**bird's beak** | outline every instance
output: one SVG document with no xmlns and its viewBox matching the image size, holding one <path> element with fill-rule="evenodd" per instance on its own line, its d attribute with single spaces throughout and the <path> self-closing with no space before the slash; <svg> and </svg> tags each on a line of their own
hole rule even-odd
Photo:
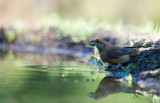
<svg viewBox="0 0 160 103">
<path fill-rule="evenodd" d="M 89 42 L 89 45 L 94 46 L 96 46 L 96 42 L 97 41 L 93 40 Z"/>
</svg>

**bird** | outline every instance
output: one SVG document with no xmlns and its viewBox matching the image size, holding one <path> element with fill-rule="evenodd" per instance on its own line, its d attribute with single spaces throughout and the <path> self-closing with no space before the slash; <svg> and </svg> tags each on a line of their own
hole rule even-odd
<svg viewBox="0 0 160 103">
<path fill-rule="evenodd" d="M 121 65 L 126 63 L 130 61 L 132 55 L 134 55 L 139 52 L 139 49 L 138 48 L 126 47 L 119 47 L 121 46 L 112 45 L 108 42 L 103 39 L 96 39 L 91 41 L 90 40 L 89 45 L 93 46 L 97 46 L 95 47 L 97 48 L 100 55 L 100 57 L 102 60 L 103 61 L 104 61 L 112 65 Z"/>
<path fill-rule="evenodd" d="M 107 97 L 111 94 L 122 93 L 134 93 L 136 97 L 137 95 L 135 94 L 142 95 L 138 90 L 136 87 L 134 87 L 128 83 L 129 82 L 127 77 L 127 79 L 123 77 L 117 77 L 107 76 L 103 78 L 100 82 L 95 92 L 91 93 L 88 94 L 88 96 L 94 99 L 100 99 L 106 97 Z"/>
</svg>

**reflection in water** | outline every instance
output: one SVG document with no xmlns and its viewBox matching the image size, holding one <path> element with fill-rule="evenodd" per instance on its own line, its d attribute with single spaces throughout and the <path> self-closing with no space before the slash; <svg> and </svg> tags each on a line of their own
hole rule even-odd
<svg viewBox="0 0 160 103">
<path fill-rule="evenodd" d="M 118 78 L 109 76 L 104 78 L 102 77 L 106 76 L 106 72 L 102 71 L 98 72 L 92 67 L 78 63 L 76 64 L 68 59 L 60 58 L 60 63 L 56 62 L 55 61 L 56 65 L 52 64 L 52 65 L 42 65 L 38 62 L 45 61 L 43 57 L 38 57 L 41 55 L 27 55 L 23 54 L 18 58 L 9 52 L 5 55 L 0 55 L 0 68 L 0 103 L 76 103 L 80 100 L 81 103 L 97 103 L 100 101 L 94 101 L 87 96 L 90 91 L 94 91 L 98 83 L 100 78 L 103 78 L 96 92 L 89 95 L 93 98 L 100 98 L 108 95 L 113 93 L 124 92 L 128 92 L 128 93 L 137 91 L 133 88 L 131 88 L 127 81 L 123 78 Z M 101 103 L 117 103 L 122 102 L 120 103 L 125 103 L 126 99 L 131 99 L 129 98 L 134 96 L 126 94 L 124 98 L 120 98 L 125 95 L 121 93 L 117 95 L 116 100 L 111 100 L 107 98 L 103 99 Z M 132 100 L 136 103 L 151 103 L 149 98 L 142 97 L 140 100 Z M 33 62 L 30 64 L 28 64 L 28 61 Z M 51 57 L 51 55 L 48 56 Z"/>
<path fill-rule="evenodd" d="M 95 99 L 99 99 L 107 96 L 110 94 L 123 92 L 124 93 L 136 93 L 136 88 L 132 87 L 125 78 L 119 77 L 118 77 L 107 76 L 103 78 L 99 84 L 96 91 L 94 93 L 90 93 L 89 96 L 90 97 Z"/>
</svg>

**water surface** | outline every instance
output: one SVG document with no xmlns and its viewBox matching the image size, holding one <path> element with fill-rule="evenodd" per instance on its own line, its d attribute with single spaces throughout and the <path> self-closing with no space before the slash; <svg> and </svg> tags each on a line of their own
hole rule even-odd
<svg viewBox="0 0 160 103">
<path fill-rule="evenodd" d="M 122 86 L 119 82 L 114 82 L 122 79 L 117 78 L 111 81 L 106 81 L 105 76 L 109 74 L 108 72 L 102 70 L 97 72 L 98 67 L 89 64 L 76 62 L 74 59 L 66 59 L 53 56 L 47 56 L 53 60 L 48 62 L 47 64 L 44 58 L 44 55 L 38 56 L 32 54 L 28 55 L 23 55 L 17 56 L 8 54 L 0 58 L 0 103 L 152 103 L 152 99 L 150 97 L 138 95 L 135 99 L 135 93 L 131 93 L 134 91 L 129 91 L 130 89 L 125 81 Z M 103 87 L 99 87 L 101 83 L 106 86 L 104 87 L 110 88 L 107 84 L 111 85 L 112 90 L 107 91 L 103 91 Z M 126 89 L 128 90 L 121 91 L 124 85 Z M 118 88 L 119 85 L 121 88 L 119 89 Z M 97 99 L 95 95 L 99 97 Z M 112 89 L 116 88 L 116 90 Z M 109 80 L 111 79 L 106 79 Z"/>
</svg>

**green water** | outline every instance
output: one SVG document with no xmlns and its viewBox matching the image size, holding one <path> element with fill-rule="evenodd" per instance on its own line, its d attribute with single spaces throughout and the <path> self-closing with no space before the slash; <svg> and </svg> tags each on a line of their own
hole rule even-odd
<svg viewBox="0 0 160 103">
<path fill-rule="evenodd" d="M 152 99 L 148 97 L 144 96 L 139 96 L 139 98 L 134 98 L 134 94 L 132 93 L 116 93 L 110 94 L 107 96 L 103 98 L 96 100 L 88 96 L 90 93 L 95 92 L 98 86 L 98 85 L 106 73 L 105 71 L 96 71 L 97 67 L 88 64 L 76 62 L 71 62 L 75 60 L 63 60 L 63 62 L 57 62 L 56 61 L 57 65 L 55 63 L 48 65 L 41 65 L 43 64 L 38 65 L 34 65 L 33 61 L 29 62 L 30 60 L 23 58 L 17 58 L 14 56 L 9 56 L 7 57 L 2 58 L 4 59 L 0 59 L 0 103 L 152 103 Z M 32 58 L 36 58 L 38 57 L 36 57 L 32 55 Z M 33 60 L 36 62 L 36 60 L 34 59 Z"/>
</svg>

